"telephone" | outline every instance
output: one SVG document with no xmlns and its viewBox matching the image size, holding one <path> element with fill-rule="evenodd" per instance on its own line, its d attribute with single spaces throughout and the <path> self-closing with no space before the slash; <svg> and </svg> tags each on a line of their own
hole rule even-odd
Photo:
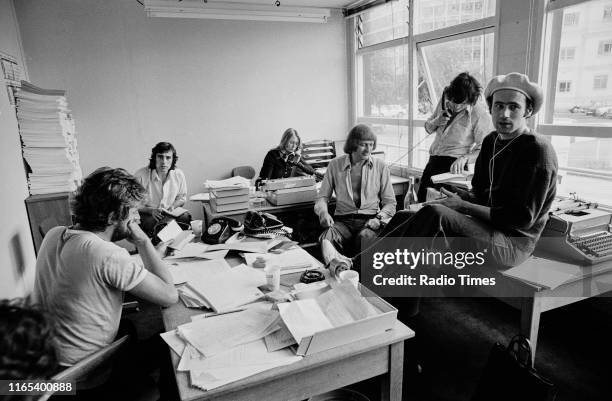
<svg viewBox="0 0 612 401">
<path fill-rule="evenodd" d="M 203 231 L 201 239 L 204 243 L 211 244 L 219 244 L 223 243 L 232 235 L 236 232 L 242 231 L 243 227 L 242 223 L 234 219 L 226 217 L 220 217 L 212 220 L 207 229 Z"/>
</svg>

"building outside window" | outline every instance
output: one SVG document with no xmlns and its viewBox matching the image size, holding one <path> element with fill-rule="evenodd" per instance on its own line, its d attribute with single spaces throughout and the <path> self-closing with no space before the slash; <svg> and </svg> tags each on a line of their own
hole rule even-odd
<svg viewBox="0 0 612 401">
<path fill-rule="evenodd" d="M 546 98 L 544 106 L 538 117 L 537 131 L 549 136 L 558 156 L 560 172 L 564 176 L 557 192 L 563 196 L 575 191 L 581 198 L 612 206 L 612 193 L 609 189 L 612 182 L 612 89 L 607 84 L 608 72 L 612 70 L 612 53 L 612 24 L 607 20 L 601 18 L 601 10 L 610 5 L 610 0 L 573 1 L 571 6 L 563 7 L 563 2 L 554 1 L 549 3 L 545 15 L 544 57 L 541 64 L 541 69 Z M 580 25 L 567 24 L 579 15 L 582 20 Z M 571 47 L 575 49 L 571 63 L 561 63 L 569 59 Z"/>
<path fill-rule="evenodd" d="M 560 81 L 559 84 L 558 89 L 559 87 L 559 92 L 570 92 L 571 88 L 571 81 Z"/>
<path fill-rule="evenodd" d="M 603 15 L 603 19 L 606 20 L 611 21 L 612 19 L 612 5 L 609 5 L 604 7 Z"/>
<path fill-rule="evenodd" d="M 574 47 L 566 47 L 560 49 L 560 60 L 563 61 L 572 60 L 575 58 L 575 54 L 576 48 Z"/>
<path fill-rule="evenodd" d="M 579 13 L 577 12 L 571 12 L 573 13 L 568 13 L 564 15 L 563 24 L 565 26 L 571 26 L 578 25 L 579 19 Z"/>
<path fill-rule="evenodd" d="M 606 89 L 607 87 L 607 80 L 608 76 L 606 75 L 595 75 L 594 78 L 593 89 Z"/>
</svg>

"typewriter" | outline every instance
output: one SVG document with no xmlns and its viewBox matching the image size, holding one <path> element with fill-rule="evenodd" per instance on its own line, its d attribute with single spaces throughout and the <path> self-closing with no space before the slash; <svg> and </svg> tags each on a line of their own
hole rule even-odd
<svg viewBox="0 0 612 401">
<path fill-rule="evenodd" d="M 574 195 L 570 198 L 560 198 L 554 202 L 549 213 L 550 217 L 539 241 L 536 250 L 572 262 L 590 265 L 612 259 L 612 213 L 599 208 L 598 204 L 581 200 Z"/>
<path fill-rule="evenodd" d="M 277 206 L 294 204 L 298 203 L 313 202 L 316 197 L 316 185 L 315 178 L 311 176 L 301 176 L 279 179 L 263 180 L 263 188 L 267 195 L 266 195 L 269 202 Z"/>
</svg>

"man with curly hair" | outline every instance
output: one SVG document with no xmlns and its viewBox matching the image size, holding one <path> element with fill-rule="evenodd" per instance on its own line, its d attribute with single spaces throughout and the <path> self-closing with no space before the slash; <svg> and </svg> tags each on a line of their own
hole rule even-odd
<svg viewBox="0 0 612 401">
<path fill-rule="evenodd" d="M 55 227 L 47 233 L 40 248 L 37 260 L 34 299 L 52 314 L 57 332 L 56 340 L 59 363 L 64 366 L 70 366 L 92 353 L 112 343 L 118 332 L 123 300 L 125 291 L 155 304 L 167 306 L 177 302 L 178 296 L 170 273 L 147 236 L 138 225 L 139 219 L 138 209 L 145 195 L 144 189 L 138 180 L 124 170 L 105 167 L 95 171 L 84 180 L 73 201 L 72 209 L 77 225 L 70 227 Z M 135 244 L 143 264 L 131 258 L 127 251 L 112 242 L 125 239 Z"/>
</svg>

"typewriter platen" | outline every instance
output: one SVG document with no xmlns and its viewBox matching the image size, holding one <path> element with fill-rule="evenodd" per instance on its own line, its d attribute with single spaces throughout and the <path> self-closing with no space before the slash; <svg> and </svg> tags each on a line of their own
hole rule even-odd
<svg viewBox="0 0 612 401">
<path fill-rule="evenodd" d="M 599 208 L 597 204 L 580 200 L 576 198 L 561 198 L 554 202 L 549 213 L 550 217 L 539 241 L 536 249 L 559 257 L 565 260 L 582 264 L 593 264 L 612 259 L 612 213 Z"/>
</svg>

